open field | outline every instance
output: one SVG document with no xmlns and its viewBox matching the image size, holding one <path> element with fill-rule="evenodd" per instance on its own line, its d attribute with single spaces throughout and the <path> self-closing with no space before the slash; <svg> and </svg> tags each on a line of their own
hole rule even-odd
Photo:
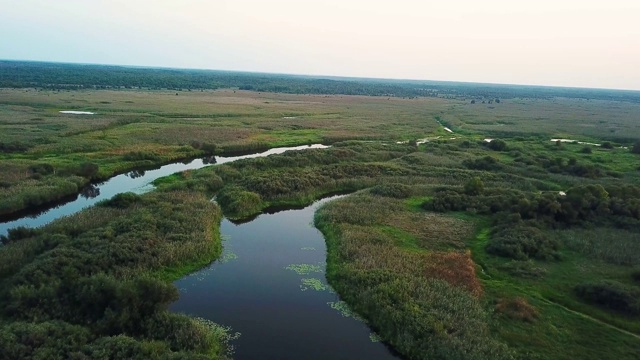
<svg viewBox="0 0 640 360">
<path fill-rule="evenodd" d="M 439 121 L 472 140 L 486 137 L 509 136 L 536 136 L 540 138 L 575 138 L 579 140 L 614 139 L 614 146 L 631 146 L 640 135 L 636 122 L 640 105 L 632 103 L 562 99 L 508 100 L 488 105 L 453 99 L 377 97 L 330 95 L 293 95 L 230 90 L 204 91 L 59 91 L 26 89 L 2 89 L 0 93 L 0 141 L 3 151 L 0 160 L 0 194 L 6 199 L 0 207 L 0 215 L 47 203 L 76 193 L 91 180 L 102 179 L 137 168 L 154 166 L 174 160 L 215 153 L 245 151 L 285 145 L 333 142 L 347 140 L 372 140 L 401 141 L 450 136 L 438 125 Z M 95 111 L 95 115 L 79 115 L 61 114 L 61 110 Z M 606 162 L 610 159 L 603 153 L 599 160 Z"/>
</svg>

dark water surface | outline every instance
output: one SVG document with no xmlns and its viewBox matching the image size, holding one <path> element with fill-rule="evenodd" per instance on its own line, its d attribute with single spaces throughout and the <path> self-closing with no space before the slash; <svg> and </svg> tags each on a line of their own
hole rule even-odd
<svg viewBox="0 0 640 360">
<path fill-rule="evenodd" d="M 74 214 L 85 208 L 89 207 L 102 200 L 109 199 L 117 194 L 127 192 L 142 193 L 150 191 L 154 188 L 151 182 L 161 177 L 167 176 L 177 172 L 193 169 L 197 169 L 214 164 L 222 164 L 248 158 L 264 157 L 269 155 L 282 153 L 288 151 L 328 147 L 319 144 L 291 147 L 274 148 L 264 152 L 246 155 L 229 157 L 221 156 L 216 156 L 214 161 L 207 163 L 201 158 L 186 162 L 178 162 L 166 165 L 153 170 L 144 171 L 140 170 L 131 172 L 113 177 L 102 183 L 93 186 L 71 201 L 52 208 L 46 209 L 35 214 L 24 216 L 18 219 L 9 221 L 0 221 L 0 235 L 6 235 L 8 229 L 20 226 L 37 227 L 45 225 L 61 217 Z"/>
<path fill-rule="evenodd" d="M 329 289 L 325 278 L 326 248 L 323 236 L 312 224 L 315 211 L 320 205 L 336 197 L 319 201 L 307 208 L 262 215 L 248 223 L 236 225 L 225 219 L 221 225 L 224 249 L 222 259 L 203 269 L 174 283 L 180 290 L 180 299 L 171 306 L 171 310 L 211 320 L 241 334 L 239 338 L 231 343 L 235 346 L 234 359 L 398 359 L 383 343 L 373 341 L 376 337 L 363 322 L 352 317 L 348 317 L 332 307 L 340 307 L 339 297 Z M 319 271 L 301 275 L 286 267 L 293 264 L 315 265 Z M 315 283 L 328 288 L 322 291 L 303 284 L 302 279 L 315 279 Z"/>
</svg>

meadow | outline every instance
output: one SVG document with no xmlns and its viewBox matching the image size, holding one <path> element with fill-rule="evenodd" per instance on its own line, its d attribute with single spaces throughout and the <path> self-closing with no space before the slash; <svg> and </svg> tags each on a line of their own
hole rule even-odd
<svg viewBox="0 0 640 360">
<path fill-rule="evenodd" d="M 301 206 L 335 193 L 352 194 L 321 207 L 314 222 L 325 236 L 328 245 L 327 278 L 343 300 L 367 322 L 385 342 L 409 359 L 636 359 L 640 349 L 640 156 L 632 151 L 640 138 L 638 103 L 607 98 L 589 99 L 565 89 L 560 96 L 489 98 L 480 90 L 452 96 L 415 97 L 271 93 L 234 89 L 150 90 L 18 88 L 0 90 L 0 214 L 11 214 L 75 194 L 87 184 L 120 173 L 192 157 L 312 143 L 332 144 L 331 148 L 286 153 L 182 172 L 156 181 L 157 190 L 142 196 L 126 194 L 37 230 L 15 229 L 4 238 L 0 253 L 0 342 L 12 358 L 113 358 L 225 358 L 225 330 L 165 310 L 177 291 L 167 283 L 216 259 L 220 252 L 218 225 L 222 215 L 241 222 L 269 209 Z M 95 115 L 61 115 L 60 110 L 92 111 Z M 567 138 L 600 145 L 557 142 L 553 138 Z M 54 339 L 75 338 L 68 346 Z"/>
</svg>

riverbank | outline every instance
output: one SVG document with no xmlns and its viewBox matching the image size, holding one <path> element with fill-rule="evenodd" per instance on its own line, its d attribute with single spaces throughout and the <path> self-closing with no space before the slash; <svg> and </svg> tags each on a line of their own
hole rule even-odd
<svg viewBox="0 0 640 360">
<path fill-rule="evenodd" d="M 222 327 L 170 312 L 166 309 L 179 295 L 170 281 L 214 260 L 220 253 L 219 225 L 221 214 L 220 209 L 201 193 L 178 191 L 173 192 L 156 192 L 139 196 L 132 194 L 120 195 L 105 203 L 52 223 L 43 228 L 14 234 L 0 252 L 1 313 L 0 344 L 7 359 L 14 359 L 52 354 L 66 358 L 75 353 L 91 357 L 100 356 L 157 359 L 173 355 L 196 359 L 227 358 L 226 342 L 230 336 Z M 33 344 L 31 340 L 47 329 L 51 325 L 59 329 L 48 334 L 46 344 Z"/>
</svg>

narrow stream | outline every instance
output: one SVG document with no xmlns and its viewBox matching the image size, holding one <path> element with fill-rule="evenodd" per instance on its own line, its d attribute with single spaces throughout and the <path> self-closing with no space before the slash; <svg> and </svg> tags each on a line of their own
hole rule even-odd
<svg viewBox="0 0 640 360">
<path fill-rule="evenodd" d="M 328 285 L 324 273 L 326 265 L 326 248 L 323 236 L 312 224 L 315 210 L 324 203 L 338 197 L 319 201 L 301 210 L 289 210 L 271 214 L 264 214 L 250 222 L 236 225 L 225 219 L 221 225 L 224 250 L 221 260 L 176 282 L 180 292 L 180 299 L 171 306 L 171 310 L 211 320 L 242 334 L 231 344 L 235 347 L 234 360 L 248 359 L 400 359 L 391 350 L 378 341 L 366 324 L 352 316 L 344 304 Z"/>
<path fill-rule="evenodd" d="M 93 186 L 88 190 L 84 192 L 71 201 L 52 208 L 46 209 L 33 215 L 28 215 L 12 221 L 0 221 L 0 235 L 6 235 L 8 230 L 15 227 L 22 226 L 34 228 L 45 225 L 61 217 L 74 214 L 103 200 L 109 199 L 117 194 L 126 192 L 143 193 L 150 191 L 155 187 L 150 183 L 161 177 L 185 170 L 196 169 L 215 164 L 222 164 L 249 158 L 254 158 L 283 153 L 287 151 L 326 148 L 327 146 L 319 144 L 302 146 L 274 148 L 264 152 L 232 157 L 216 156 L 214 161 L 207 162 L 203 159 L 196 159 L 185 163 L 179 162 L 166 165 L 153 170 L 144 171 L 139 170 L 115 176 L 104 182 Z"/>
</svg>

